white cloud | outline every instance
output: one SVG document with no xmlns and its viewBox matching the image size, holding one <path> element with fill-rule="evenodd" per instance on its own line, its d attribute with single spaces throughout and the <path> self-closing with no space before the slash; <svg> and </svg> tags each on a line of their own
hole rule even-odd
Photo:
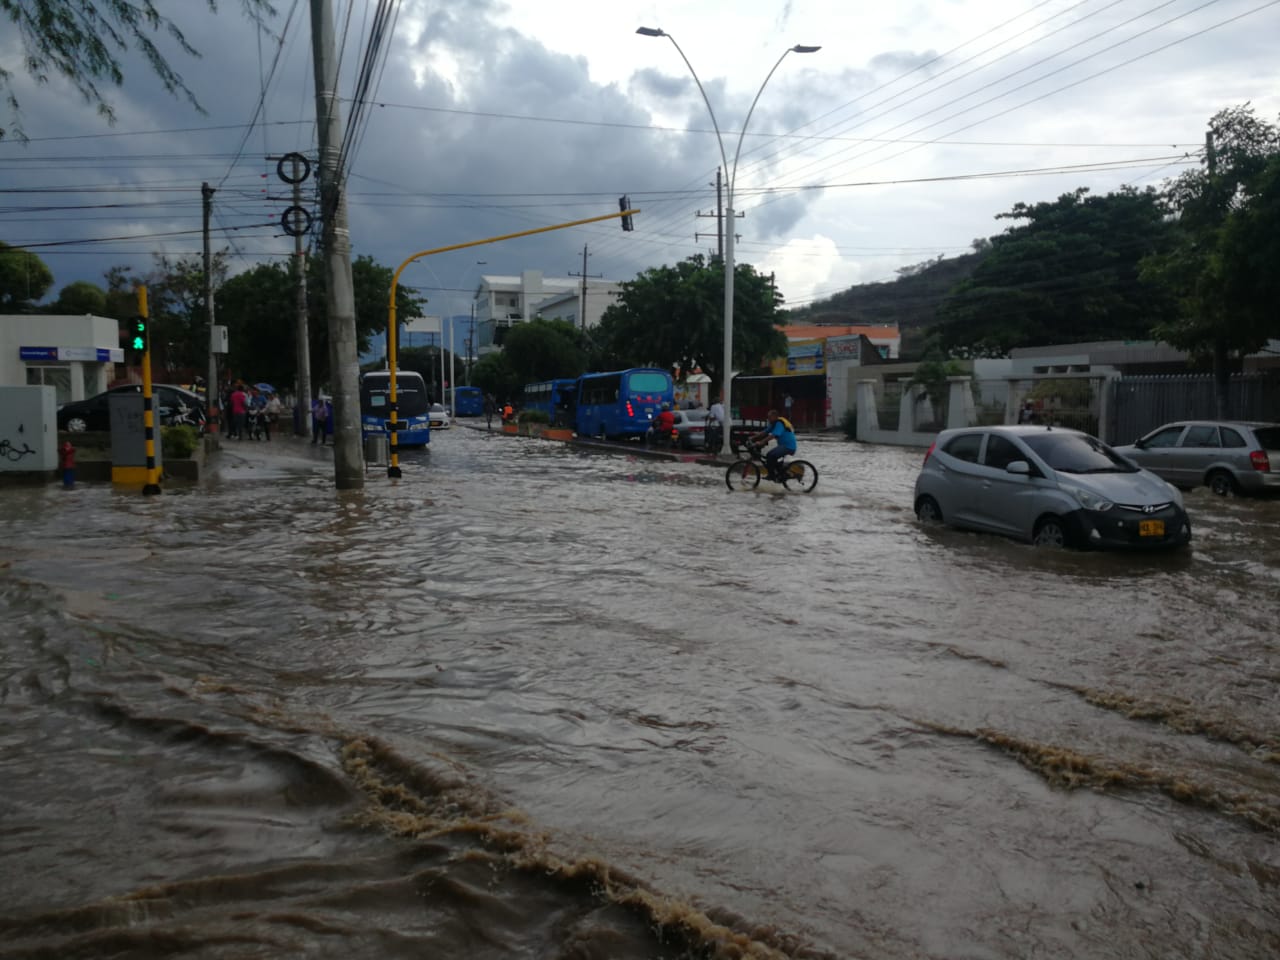
<svg viewBox="0 0 1280 960">
<path fill-rule="evenodd" d="M 354 250 L 393 266 L 416 251 L 611 212 L 624 192 L 643 212 L 627 235 L 611 222 L 433 258 L 433 273 L 410 271 L 437 309 L 465 311 L 467 293 L 448 289 L 481 258 L 493 274 L 540 268 L 550 277 L 580 271 L 583 245 L 590 250 L 589 271 L 617 279 L 706 250 L 716 199 L 713 184 L 720 154 L 703 99 L 669 41 L 635 35 L 639 25 L 662 27 L 675 35 L 704 83 L 730 156 L 760 83 L 789 43 L 821 43 L 821 52 L 784 60 L 755 106 L 738 171 L 738 259 L 775 273 L 789 303 L 829 294 L 851 282 L 893 279 L 894 270 L 1004 229 L 994 216 L 1019 202 L 1045 201 L 1083 185 L 1102 192 L 1128 182 L 1153 183 L 1179 169 L 1156 158 L 1127 170 L 956 181 L 958 175 L 1174 156 L 1197 150 L 1213 112 L 1249 100 L 1270 121 L 1280 113 L 1280 63 L 1274 55 L 1280 6 L 1254 12 L 1253 0 L 1224 0 L 1195 14 L 1193 0 L 1178 0 L 1155 14 L 1132 4 L 1062 0 L 1018 6 L 969 0 L 880 5 L 746 2 L 693 5 L 666 0 L 615 3 L 406 0 L 355 158 L 349 191 Z M 277 50 L 228 4 L 215 16 L 193 3 L 174 16 L 205 57 L 194 61 L 160 43 L 207 110 L 207 117 L 160 90 L 145 64 L 129 59 L 124 89 L 108 91 L 120 119 L 113 131 L 59 80 L 39 88 L 22 76 L 11 37 L 0 56 L 15 75 L 31 145 L 0 141 L 0 164 L 7 188 L 54 192 L 13 194 L 0 217 L 0 240 L 35 243 L 199 229 L 199 184 L 214 183 L 217 242 L 233 242 L 237 268 L 266 256 L 286 257 L 293 244 L 270 224 L 290 201 L 268 158 L 298 149 L 315 156 L 309 18 L 302 12 L 290 24 L 273 78 L 266 83 Z M 125 262 L 148 270 L 150 249 L 199 254 L 199 235 L 39 249 L 61 286 Z M 349 98 L 361 53 L 358 15 L 347 38 L 340 87 Z M 245 130 L 266 85 L 259 126 Z"/>
</svg>

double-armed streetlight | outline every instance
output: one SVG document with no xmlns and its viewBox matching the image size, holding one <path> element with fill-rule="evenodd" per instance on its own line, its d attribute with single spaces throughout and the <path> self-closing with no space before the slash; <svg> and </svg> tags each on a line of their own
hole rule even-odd
<svg viewBox="0 0 1280 960">
<path fill-rule="evenodd" d="M 641 35 L 651 37 L 665 37 L 670 40 L 686 64 L 706 104 L 717 138 L 727 182 L 725 219 L 726 227 L 724 241 L 724 343 L 722 385 L 722 401 L 727 422 L 722 432 L 722 453 L 729 455 L 731 451 L 732 408 L 731 403 L 734 278 L 734 195 L 737 166 L 745 134 L 756 105 L 766 85 L 785 57 L 790 53 L 812 53 L 820 50 L 820 46 L 795 45 L 786 49 L 766 76 L 750 106 L 740 132 L 732 166 L 728 162 L 723 140 L 712 106 L 693 67 L 674 37 L 659 28 L 639 27 L 636 32 Z"/>
</svg>

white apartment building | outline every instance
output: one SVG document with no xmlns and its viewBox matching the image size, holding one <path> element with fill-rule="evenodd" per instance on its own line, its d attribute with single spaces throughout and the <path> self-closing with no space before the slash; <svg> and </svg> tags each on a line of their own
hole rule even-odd
<svg viewBox="0 0 1280 960">
<path fill-rule="evenodd" d="M 525 270 L 518 276 L 482 275 L 474 296 L 476 330 L 479 356 L 494 350 L 495 331 L 534 318 L 561 319 L 586 328 L 597 326 L 606 308 L 616 302 L 621 291 L 621 285 L 615 281 L 587 278 L 585 286 L 580 278 L 548 279 L 538 270 Z"/>
</svg>

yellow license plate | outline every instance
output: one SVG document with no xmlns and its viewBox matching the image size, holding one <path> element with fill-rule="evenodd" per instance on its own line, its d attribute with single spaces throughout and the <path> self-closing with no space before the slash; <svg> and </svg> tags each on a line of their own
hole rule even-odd
<svg viewBox="0 0 1280 960">
<path fill-rule="evenodd" d="M 1165 525 L 1163 520 L 1143 520 L 1139 522 L 1139 535 L 1143 537 L 1154 536 L 1164 536 L 1165 532 Z"/>
</svg>

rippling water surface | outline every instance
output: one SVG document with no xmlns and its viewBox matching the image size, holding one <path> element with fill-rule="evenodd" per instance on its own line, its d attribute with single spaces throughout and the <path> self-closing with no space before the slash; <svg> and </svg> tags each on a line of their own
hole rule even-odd
<svg viewBox="0 0 1280 960">
<path fill-rule="evenodd" d="M 435 435 L 430 453 L 404 455 L 400 482 L 372 472 L 363 492 L 335 493 L 327 454 L 289 440 L 224 449 L 208 482 L 151 499 L 101 486 L 0 489 L 0 956 L 693 957 L 716 956 L 905 958 L 1150 957 L 1273 958 L 1280 954 L 1280 502 L 1187 497 L 1197 539 L 1189 553 L 1151 556 L 1043 552 L 1001 539 L 919 528 L 909 508 L 921 451 L 810 441 L 803 451 L 823 473 L 813 495 L 729 494 L 719 470 L 458 429 Z"/>
</svg>

